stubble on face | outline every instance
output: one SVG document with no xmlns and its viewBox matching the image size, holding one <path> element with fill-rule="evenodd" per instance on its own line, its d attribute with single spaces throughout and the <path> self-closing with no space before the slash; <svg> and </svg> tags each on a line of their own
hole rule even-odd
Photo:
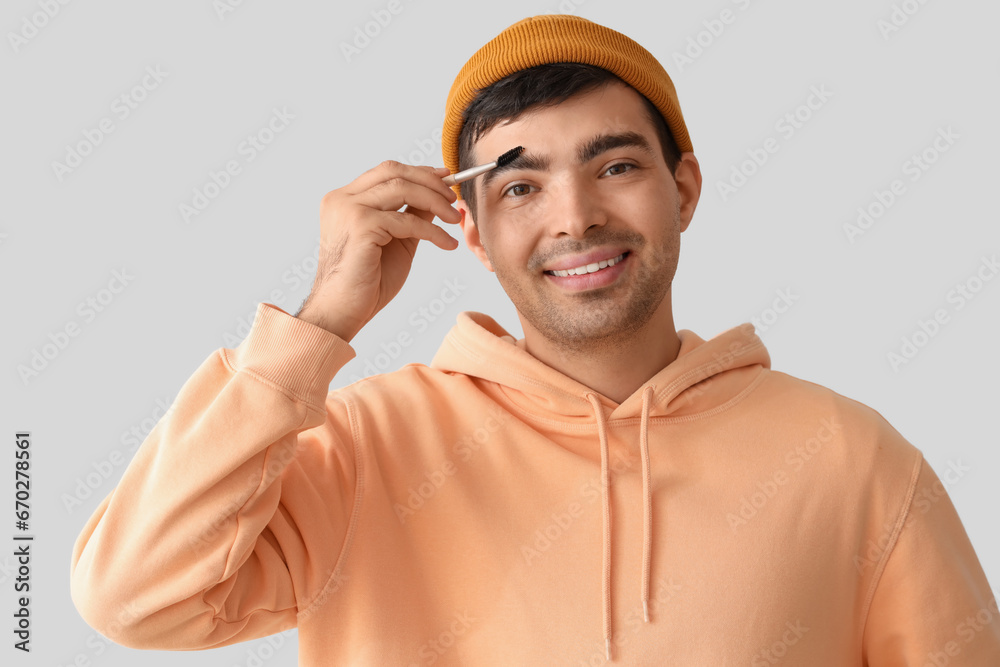
<svg viewBox="0 0 1000 667">
<path fill-rule="evenodd" d="M 552 344 L 568 353 L 606 353 L 625 343 L 648 323 L 670 289 L 678 264 L 681 225 L 679 200 L 675 199 L 672 219 L 664 223 L 673 226 L 664 237 L 664 247 L 651 247 L 646 238 L 634 231 L 601 229 L 585 240 L 568 240 L 531 255 L 526 267 L 515 267 L 496 262 L 484 240 L 483 247 L 503 288 L 523 318 Z M 547 278 L 537 279 L 541 268 L 554 259 L 565 254 L 585 252 L 591 248 L 608 245 L 626 246 L 630 248 L 628 275 L 621 276 L 616 284 L 571 295 L 554 295 L 558 288 L 550 285 L 546 288 Z"/>
</svg>

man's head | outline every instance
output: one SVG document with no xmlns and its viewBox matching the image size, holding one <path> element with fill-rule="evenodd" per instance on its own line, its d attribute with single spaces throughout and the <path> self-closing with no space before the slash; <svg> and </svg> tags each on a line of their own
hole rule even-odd
<svg viewBox="0 0 1000 667">
<path fill-rule="evenodd" d="M 649 53 L 623 35 L 576 17 L 537 17 L 513 25 L 476 54 L 463 69 L 465 78 L 486 83 L 469 94 L 461 73 L 450 95 L 443 139 L 446 166 L 453 171 L 495 158 L 516 145 L 526 150 L 512 162 L 462 185 L 465 199 L 456 205 L 466 214 L 462 225 L 467 244 L 487 268 L 495 273 L 520 314 L 527 339 L 543 337 L 563 348 L 581 350 L 610 345 L 642 329 L 654 317 L 660 326 L 670 315 L 669 289 L 677 266 L 680 233 L 688 226 L 700 193 L 701 177 L 669 78 Z M 511 59 L 513 63 L 490 64 L 493 57 Z M 508 43 L 511 31 L 515 40 L 528 39 L 519 46 Z M 535 52 L 548 56 L 551 62 L 537 62 Z"/>
</svg>

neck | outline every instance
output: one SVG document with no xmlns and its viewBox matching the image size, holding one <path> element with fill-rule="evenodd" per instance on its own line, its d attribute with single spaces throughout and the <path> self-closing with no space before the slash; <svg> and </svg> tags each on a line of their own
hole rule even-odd
<svg viewBox="0 0 1000 667">
<path fill-rule="evenodd" d="M 640 330 L 627 336 L 596 341 L 591 345 L 568 347 L 545 337 L 522 320 L 525 337 L 525 350 L 547 365 L 619 404 L 623 402 L 653 376 L 676 359 L 680 348 L 680 341 L 675 329 L 668 295 L 663 304 Z"/>
</svg>

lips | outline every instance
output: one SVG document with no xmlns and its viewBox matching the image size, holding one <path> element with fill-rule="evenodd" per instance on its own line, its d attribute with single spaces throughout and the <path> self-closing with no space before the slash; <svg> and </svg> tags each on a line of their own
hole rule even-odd
<svg viewBox="0 0 1000 667">
<path fill-rule="evenodd" d="M 600 253 L 605 256 L 600 259 L 594 259 L 585 264 L 580 263 L 579 255 L 573 262 L 574 266 L 567 266 L 563 264 L 567 268 L 544 270 L 545 279 L 558 289 L 567 295 L 578 294 L 612 286 L 620 281 L 630 265 L 631 252 L 627 251 L 617 255 L 608 257 L 608 252 Z"/>
<path fill-rule="evenodd" d="M 584 253 L 570 254 L 564 256 L 544 268 L 544 272 L 551 275 L 556 271 L 567 271 L 571 270 L 575 272 L 580 269 L 585 269 L 594 264 L 600 265 L 602 261 L 620 260 L 622 255 L 630 253 L 626 247 L 618 246 L 603 246 Z"/>
<path fill-rule="evenodd" d="M 558 277 L 563 277 L 593 273 L 614 265 L 623 260 L 628 253 L 624 252 L 614 257 L 608 259 L 604 259 L 561 270 L 550 270 L 545 272 Z"/>
</svg>

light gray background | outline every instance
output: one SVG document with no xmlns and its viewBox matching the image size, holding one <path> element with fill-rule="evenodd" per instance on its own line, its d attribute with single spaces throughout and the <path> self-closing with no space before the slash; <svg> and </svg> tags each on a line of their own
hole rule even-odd
<svg viewBox="0 0 1000 667">
<path fill-rule="evenodd" d="M 922 452 L 940 474 L 954 464 L 969 467 L 948 488 L 994 589 L 1000 584 L 1000 549 L 995 512 L 1000 470 L 996 417 L 1000 399 L 998 332 L 1000 280 L 992 280 L 960 310 L 947 294 L 1000 251 L 996 211 L 998 110 L 996 39 L 1000 5 L 984 1 L 848 0 L 832 3 L 763 0 L 680 3 L 567 0 L 492 3 L 410 0 L 350 62 L 342 50 L 388 2 L 318 3 L 245 0 L 222 14 L 210 0 L 178 3 L 70 2 L 20 46 L 10 41 L 40 11 L 39 0 L 10 0 L 2 8 L 3 147 L 0 264 L 4 304 L 2 388 L 3 506 L 13 505 L 13 433 L 30 429 L 33 439 L 33 651 L 29 657 L 11 648 L 13 518 L 9 510 L 0 533 L 0 588 L 5 664 L 186 665 L 295 665 L 294 633 L 274 652 L 261 641 L 196 654 L 142 653 L 104 643 L 77 615 L 67 590 L 71 547 L 86 518 L 120 478 L 124 465 L 113 465 L 107 480 L 94 477 L 116 450 L 131 458 L 125 432 L 146 433 L 195 368 L 217 347 L 231 347 L 242 338 L 260 300 L 295 312 L 311 284 L 320 198 L 386 158 L 441 165 L 439 133 L 446 94 L 458 69 L 475 50 L 507 25 L 534 13 L 577 13 L 624 32 L 650 49 L 673 75 L 705 178 L 701 205 L 686 234 L 674 294 L 676 324 L 708 338 L 750 319 L 764 317 L 780 289 L 795 295 L 795 303 L 762 333 L 776 369 L 819 383 L 874 407 Z M 362 374 L 366 359 L 392 370 L 410 361 L 428 362 L 460 310 L 486 311 L 520 337 L 517 316 L 495 281 L 463 246 L 451 253 L 423 243 L 402 293 L 354 341 L 358 355 L 334 384 Z M 738 192 L 723 201 L 716 184 L 771 136 L 781 147 Z M 185 222 L 177 209 L 233 158 L 243 169 L 201 214 Z M 842 228 L 897 178 L 907 190 L 853 245 Z M 886 358 L 941 307 L 950 319 L 910 362 L 894 371 Z M 52 166 L 106 117 L 116 128 L 61 182 Z M 905 162 L 931 145 L 939 128 L 949 128 L 960 137 L 916 183 L 903 171 Z M 251 163 L 239 151 L 240 143 L 266 126 L 276 106 L 295 117 Z M 834 95 L 789 139 L 774 124 L 806 101 L 814 85 Z M 81 328 L 37 376 L 23 380 L 18 370 L 71 322 Z M 142 81 L 147 66 L 168 74 L 124 120 L 115 114 L 113 102 Z M 691 62 L 681 67 L 674 59 L 726 8 L 736 19 Z M 433 305 L 449 278 L 464 284 L 461 297 L 424 330 L 410 316 Z M 890 20 L 894 5 L 920 9 L 886 38 L 877 22 Z M 403 331 L 415 340 L 394 359 L 376 355 Z M 104 292 L 117 269 L 133 277 L 119 294 Z M 98 481 L 90 496 L 66 506 L 88 476 Z M 78 303 L 114 296 L 93 318 Z M 305 265 L 308 281 L 293 277 Z"/>
</svg>

